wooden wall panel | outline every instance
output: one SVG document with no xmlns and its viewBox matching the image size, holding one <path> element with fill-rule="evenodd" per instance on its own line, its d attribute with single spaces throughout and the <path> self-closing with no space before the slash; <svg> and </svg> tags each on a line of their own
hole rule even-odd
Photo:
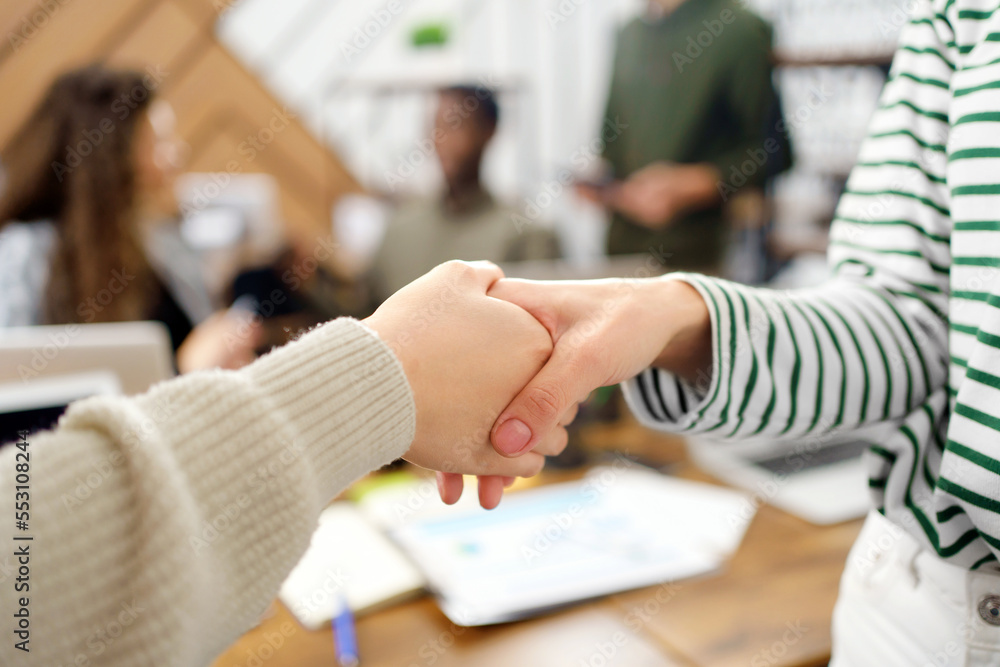
<svg viewBox="0 0 1000 667">
<path fill-rule="evenodd" d="M 340 195 L 361 189 L 334 154 L 295 119 L 250 163 L 239 152 L 240 144 L 266 127 L 284 108 L 274 95 L 214 37 L 214 25 L 222 6 L 215 0 L 45 0 L 61 4 L 49 14 L 46 25 L 16 51 L 0 44 L 0 90 L 5 104 L 0 105 L 0 146 L 8 141 L 54 77 L 63 70 L 99 60 L 133 68 L 159 65 L 168 73 L 157 91 L 176 108 L 180 136 L 192 146 L 191 171 L 225 171 L 229 160 L 238 159 L 244 171 L 271 173 L 278 181 L 286 222 L 299 235 L 329 235 L 330 206 Z M 0 0 L 0 27 L 15 28 L 23 18 L 38 12 L 43 0 Z"/>
<path fill-rule="evenodd" d="M 189 166 L 191 171 L 203 172 L 217 170 L 216 165 L 228 165 L 235 162 L 238 173 L 290 173 L 288 165 L 289 157 L 281 146 L 279 141 L 275 141 L 250 159 L 247 153 L 241 153 L 239 147 L 252 130 L 249 122 L 238 117 L 223 125 L 217 125 L 218 131 L 205 137 L 198 152 L 192 154 Z M 323 199 L 316 196 L 315 187 L 286 187 L 280 190 L 280 203 L 282 212 L 290 233 L 301 239 L 330 235 L 330 219 L 328 210 Z"/>
<path fill-rule="evenodd" d="M 20 50 L 24 45 L 32 40 L 36 34 L 47 27 L 53 17 L 61 11 L 62 5 L 73 0 L 49 0 L 56 3 L 47 5 L 39 0 L 3 0 L 0 4 L 0 34 L 4 38 L 0 45 L 0 63 L 5 58 Z"/>
<path fill-rule="evenodd" d="M 142 69 L 148 66 L 160 66 L 171 76 L 177 76 L 177 67 L 182 55 L 192 48 L 198 48 L 198 43 L 204 39 L 199 33 L 200 26 L 191 16 L 174 2 L 160 2 L 127 34 L 122 42 L 115 44 L 106 60 L 112 65 Z"/>
<path fill-rule="evenodd" d="M 192 108 L 212 90 L 222 97 L 233 101 L 232 108 L 241 111 L 261 129 L 278 113 L 285 108 L 261 83 L 257 78 L 237 63 L 231 53 L 218 43 L 209 46 L 202 58 L 198 70 L 192 70 L 187 79 L 174 84 L 193 87 L 182 102 L 180 94 L 168 89 L 167 94 L 192 111 L 192 119 L 198 112 Z M 296 155 L 299 162 L 318 178 L 324 173 L 336 181 L 353 179 L 338 161 L 334 159 L 331 152 L 316 141 L 315 137 L 301 124 L 296 122 L 280 135 L 280 142 Z"/>
<path fill-rule="evenodd" d="M 228 8 L 237 4 L 242 0 L 173 0 L 176 4 L 187 12 L 195 21 L 204 26 L 211 26 Z"/>
<path fill-rule="evenodd" d="M 3 91 L 4 104 L 0 105 L 0 145 L 5 144 L 41 98 L 53 78 L 66 69 L 92 60 L 100 53 L 105 42 L 110 39 L 131 20 L 137 11 L 141 11 L 148 0 L 101 0 L 99 4 L 93 0 L 76 0 L 62 5 L 60 10 L 52 14 L 49 23 L 17 51 L 3 61 L 0 71 L 0 91 Z"/>
</svg>

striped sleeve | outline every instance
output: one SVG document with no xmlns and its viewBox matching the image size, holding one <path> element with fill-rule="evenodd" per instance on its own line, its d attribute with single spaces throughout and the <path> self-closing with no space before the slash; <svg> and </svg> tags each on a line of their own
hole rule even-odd
<svg viewBox="0 0 1000 667">
<path fill-rule="evenodd" d="M 950 560 L 974 569 L 1000 570 L 1000 374 L 1000 224 L 1000 70 L 1000 34 L 997 27 L 1000 8 L 995 0 L 965 0 L 943 7 L 955 27 L 957 48 L 963 58 L 951 86 L 953 101 L 949 116 L 953 128 L 949 140 L 949 186 L 951 190 L 953 222 L 950 325 L 951 329 L 949 395 L 951 406 L 947 430 L 928 452 L 931 470 L 937 474 L 932 518 L 937 518 L 942 555 L 956 554 Z"/>
<path fill-rule="evenodd" d="M 627 401 L 643 423 L 666 430 L 705 434 L 724 439 L 751 436 L 802 436 L 906 418 L 945 385 L 947 378 L 947 321 L 950 225 L 949 194 L 944 177 L 947 160 L 949 85 L 955 56 L 947 22 L 922 1 L 905 30 L 883 97 L 840 205 L 831 233 L 830 261 L 835 277 L 822 288 L 782 293 L 700 276 L 678 273 L 667 278 L 687 281 L 704 297 L 710 309 L 715 364 L 700 386 L 689 387 L 667 372 L 651 368 L 625 384 Z"/>
</svg>

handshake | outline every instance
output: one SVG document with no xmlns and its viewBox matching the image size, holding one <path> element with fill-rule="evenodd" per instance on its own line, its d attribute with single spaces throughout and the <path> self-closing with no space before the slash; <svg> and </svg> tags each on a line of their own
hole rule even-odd
<svg viewBox="0 0 1000 667">
<path fill-rule="evenodd" d="M 624 381 L 653 365 L 691 379 L 711 364 L 709 315 L 701 296 L 685 282 L 669 279 L 538 282 L 505 279 L 500 268 L 486 262 L 443 264 L 389 298 L 365 323 L 393 349 L 403 366 L 413 392 L 417 417 L 416 436 L 405 458 L 414 464 L 438 471 L 438 487 L 444 502 L 455 503 L 462 493 L 462 474 L 478 475 L 480 505 L 491 509 L 500 502 L 504 488 L 517 476 L 533 476 L 542 470 L 546 456 L 558 455 L 567 445 L 566 427 L 575 419 L 578 404 L 596 388 Z"/>
</svg>

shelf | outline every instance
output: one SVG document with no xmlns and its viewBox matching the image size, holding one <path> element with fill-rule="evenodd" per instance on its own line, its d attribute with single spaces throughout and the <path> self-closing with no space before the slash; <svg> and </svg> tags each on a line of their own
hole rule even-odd
<svg viewBox="0 0 1000 667">
<path fill-rule="evenodd" d="M 775 66 L 792 68 L 803 67 L 851 67 L 874 66 L 887 66 L 891 65 L 894 53 L 888 53 L 864 55 L 851 55 L 847 54 L 827 56 L 798 56 L 776 53 L 773 60 Z"/>
</svg>

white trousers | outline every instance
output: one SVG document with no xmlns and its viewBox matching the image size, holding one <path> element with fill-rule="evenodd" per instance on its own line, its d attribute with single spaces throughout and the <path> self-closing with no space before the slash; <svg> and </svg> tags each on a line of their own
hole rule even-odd
<svg viewBox="0 0 1000 667">
<path fill-rule="evenodd" d="M 869 514 L 861 533 L 848 558 L 833 619 L 833 657 L 830 667 L 971 667 L 1000 666 L 1000 575 L 986 572 L 971 572 L 948 564 L 924 549 L 905 531 L 875 511 Z"/>
</svg>

